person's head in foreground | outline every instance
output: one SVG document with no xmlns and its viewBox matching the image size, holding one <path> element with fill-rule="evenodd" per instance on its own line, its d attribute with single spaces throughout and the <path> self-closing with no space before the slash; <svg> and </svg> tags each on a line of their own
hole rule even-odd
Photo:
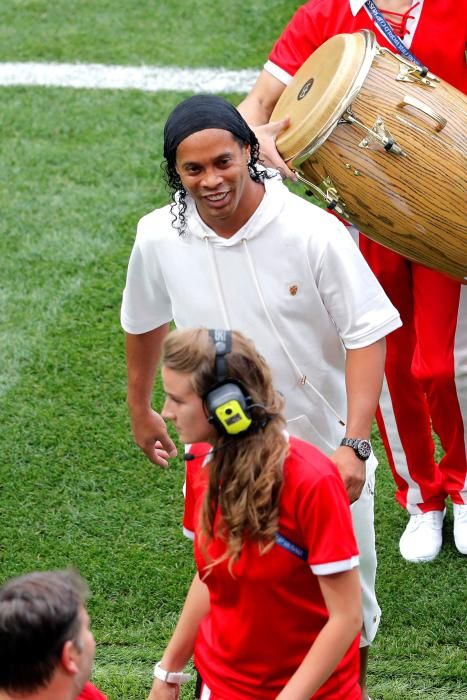
<svg viewBox="0 0 467 700">
<path fill-rule="evenodd" d="M 162 375 L 166 397 L 162 415 L 173 423 L 182 441 L 190 444 L 185 489 L 184 533 L 194 538 L 194 553 L 198 572 L 191 587 L 177 629 L 155 671 L 151 700 L 168 697 L 163 687 L 186 681 L 181 671 L 194 652 L 195 664 L 205 685 L 203 698 L 230 700 L 252 697 L 260 699 L 332 698 L 337 700 L 357 700 L 362 696 L 358 683 L 358 635 L 361 625 L 361 605 L 357 550 L 352 528 L 348 498 L 336 467 L 317 449 L 284 433 L 283 400 L 274 388 L 270 369 L 251 341 L 238 331 L 180 329 L 169 333 L 163 345 Z"/>
<path fill-rule="evenodd" d="M 85 606 L 88 589 L 83 579 L 74 570 L 61 570 L 30 573 L 8 581 L 0 589 L 0 698 L 19 698 L 52 700 L 75 700 L 80 694 L 90 677 L 95 651 L 95 642 L 89 627 L 89 619 Z"/>
<path fill-rule="evenodd" d="M 195 95 L 177 105 L 167 120 L 164 130 L 164 167 L 167 183 L 175 200 L 172 210 L 175 227 L 182 233 L 185 227 L 186 195 L 191 195 L 202 220 L 220 235 L 231 235 L 243 225 L 256 209 L 264 193 L 263 180 L 268 173 L 258 165 L 259 157 L 259 146 L 256 136 L 236 108 L 224 99 L 214 95 Z"/>
</svg>

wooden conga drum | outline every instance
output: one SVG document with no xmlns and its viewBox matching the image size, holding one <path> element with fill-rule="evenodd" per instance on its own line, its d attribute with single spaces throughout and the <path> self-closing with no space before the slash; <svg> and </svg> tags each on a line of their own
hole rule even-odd
<svg viewBox="0 0 467 700">
<path fill-rule="evenodd" d="M 291 124 L 277 139 L 278 151 L 306 185 L 331 208 L 374 240 L 408 258 L 463 280 L 467 277 L 466 192 L 467 100 L 463 94 L 448 84 L 378 45 L 372 32 L 364 30 L 353 34 L 340 34 L 325 42 L 303 65 L 282 95 L 271 116 L 271 122 L 290 116 Z"/>
</svg>

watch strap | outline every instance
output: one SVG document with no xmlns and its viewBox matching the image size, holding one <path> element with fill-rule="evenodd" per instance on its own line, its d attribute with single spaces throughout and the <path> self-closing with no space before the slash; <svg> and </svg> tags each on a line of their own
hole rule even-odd
<svg viewBox="0 0 467 700">
<path fill-rule="evenodd" d="M 191 674 L 183 672 L 174 672 L 168 671 L 161 666 L 159 661 L 157 662 L 154 668 L 154 677 L 164 682 L 171 684 L 182 684 L 187 682 L 191 680 Z"/>
<path fill-rule="evenodd" d="M 360 438 L 350 438 L 344 437 L 341 441 L 340 445 L 342 446 L 346 446 L 351 447 L 355 449 L 357 445 L 357 444 L 360 440 Z"/>
<path fill-rule="evenodd" d="M 364 438 L 354 438 L 344 437 L 341 441 L 340 446 L 346 446 L 352 448 L 359 459 L 366 461 L 369 457 L 371 453 L 371 445 L 370 441 Z"/>
</svg>

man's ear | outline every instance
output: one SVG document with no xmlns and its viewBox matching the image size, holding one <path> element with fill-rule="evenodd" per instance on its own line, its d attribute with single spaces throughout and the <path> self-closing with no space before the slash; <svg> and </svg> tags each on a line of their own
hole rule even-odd
<svg viewBox="0 0 467 700">
<path fill-rule="evenodd" d="M 65 672 L 71 675 L 75 675 L 79 670 L 79 651 L 72 640 L 67 640 L 62 648 L 61 659 L 60 657 L 61 664 Z"/>
</svg>

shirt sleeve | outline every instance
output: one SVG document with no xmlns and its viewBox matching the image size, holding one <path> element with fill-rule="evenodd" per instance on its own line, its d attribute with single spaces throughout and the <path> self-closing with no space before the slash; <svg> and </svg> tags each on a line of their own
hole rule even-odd
<svg viewBox="0 0 467 700">
<path fill-rule="evenodd" d="M 359 565 L 358 550 L 354 534 L 348 498 L 341 478 L 336 469 L 329 470 L 329 462 L 323 454 L 322 459 L 327 460 L 327 467 L 311 488 L 303 484 L 302 491 L 297 510 L 297 519 L 300 525 L 308 553 L 308 562 L 312 571 L 316 575 L 328 575 L 350 570 Z"/>
<path fill-rule="evenodd" d="M 148 215 L 139 222 L 137 234 L 129 262 L 125 290 L 124 288 L 121 312 L 121 325 L 126 332 L 134 334 L 141 334 L 159 327 L 170 321 L 173 317 L 170 296 L 166 287 L 162 270 L 157 255 L 156 248 L 157 244 L 150 234 L 150 226 L 155 224 Z"/>
<path fill-rule="evenodd" d="M 326 243 L 322 249 L 318 261 L 314 252 L 309 249 L 310 265 L 316 265 L 315 272 L 320 295 L 327 310 L 334 322 L 344 345 L 348 349 L 355 349 L 368 346 L 384 337 L 402 325 L 399 313 L 389 300 L 380 284 L 371 270 L 345 226 L 334 217 L 329 216 L 326 228 Z"/>
<path fill-rule="evenodd" d="M 305 3 L 296 12 L 272 48 L 268 61 L 265 65 L 265 69 L 286 84 L 316 48 L 322 43 L 317 35 L 317 24 L 313 18 L 312 3 Z"/>
</svg>

